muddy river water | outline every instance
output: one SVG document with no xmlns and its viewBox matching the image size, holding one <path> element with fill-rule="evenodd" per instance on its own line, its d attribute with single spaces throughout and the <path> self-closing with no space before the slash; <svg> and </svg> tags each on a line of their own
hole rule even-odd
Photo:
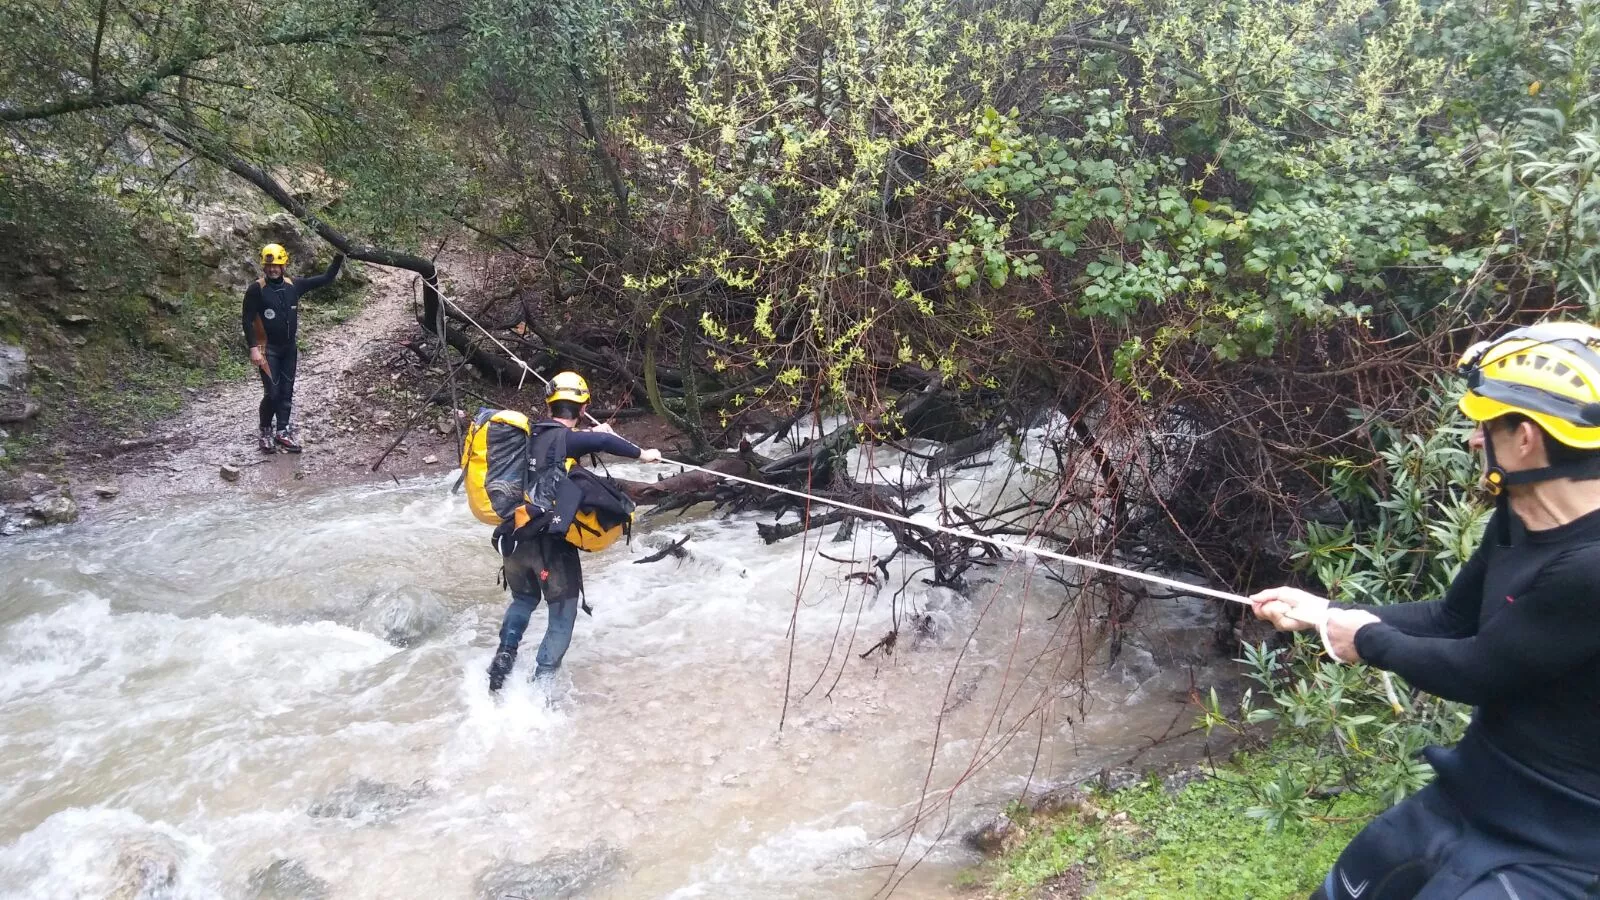
<svg viewBox="0 0 1600 900">
<path fill-rule="evenodd" d="M 847 577 L 893 546 L 887 530 L 861 526 L 844 542 L 830 528 L 768 546 L 755 533 L 760 516 L 665 515 L 642 523 L 631 545 L 584 558 L 593 617 L 582 617 L 562 675 L 549 690 L 526 680 L 545 614 L 536 612 L 517 673 L 498 701 L 486 694 L 485 673 L 506 601 L 486 532 L 450 490 L 454 474 L 386 483 L 132 504 L 91 524 L 50 530 L 0 544 L 0 898 L 465 898 L 486 897 L 753 898 L 871 897 L 893 882 L 898 898 L 954 898 L 956 872 L 976 861 L 960 835 L 1023 791 L 1091 774 L 1192 725 L 1186 691 L 1223 675 L 1201 646 L 1211 611 L 1202 601 L 1163 601 L 1113 666 L 1091 657 L 1086 695 L 1075 688 L 1077 616 L 1055 615 L 1070 592 L 1029 559 L 977 572 L 965 596 L 925 585 L 921 559 L 900 557 L 880 587 Z M 1030 483 L 998 452 L 989 466 L 961 472 L 945 490 L 975 508 L 1012 499 Z M 854 457 L 860 474 L 896 480 L 909 460 L 882 451 Z M 860 656 L 887 632 L 896 606 L 907 625 L 892 652 Z M 634 564 L 667 542 L 685 536 L 687 557 Z M 652 478 L 662 467 L 611 465 L 620 477 Z M 1024 449 L 1042 456 L 1039 433 Z"/>
</svg>

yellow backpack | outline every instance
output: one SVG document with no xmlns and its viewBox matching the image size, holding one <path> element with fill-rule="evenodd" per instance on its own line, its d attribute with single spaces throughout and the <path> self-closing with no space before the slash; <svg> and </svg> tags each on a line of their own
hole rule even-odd
<svg viewBox="0 0 1600 900">
<path fill-rule="evenodd" d="M 562 532 L 564 539 L 585 552 L 596 552 L 607 548 L 620 538 L 630 537 L 636 506 L 622 490 L 609 480 L 574 465 L 576 461 L 566 457 L 565 428 L 558 426 L 537 426 L 517 411 L 482 408 L 466 432 L 461 459 L 469 506 L 475 517 L 486 524 L 498 526 L 509 519 L 519 528 L 528 523 L 528 504 L 558 514 L 568 525 Z M 555 465 L 541 466 L 530 485 L 529 455 L 557 460 Z M 536 427 L 541 431 L 537 438 L 532 435 Z"/>
<path fill-rule="evenodd" d="M 487 524 L 497 526 L 516 516 L 526 502 L 527 448 L 530 426 L 527 416 L 515 411 L 482 408 L 465 434 L 461 462 L 469 507 L 477 519 Z"/>
</svg>

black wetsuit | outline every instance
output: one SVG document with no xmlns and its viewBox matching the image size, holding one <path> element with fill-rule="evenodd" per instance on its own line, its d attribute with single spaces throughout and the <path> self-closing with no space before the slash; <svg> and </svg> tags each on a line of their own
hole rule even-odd
<svg viewBox="0 0 1600 900">
<path fill-rule="evenodd" d="M 541 597 L 549 609 L 546 631 L 537 654 L 535 677 L 547 676 L 560 667 L 571 640 L 582 593 L 582 573 L 579 549 L 565 539 L 566 527 L 552 529 L 516 543 L 515 548 L 504 559 L 504 574 L 513 599 L 505 614 L 499 636 L 499 647 L 490 670 L 491 689 L 497 690 L 513 666 L 524 631 Z M 570 431 L 566 437 L 566 457 L 577 459 L 592 453 L 605 453 L 626 458 L 639 458 L 642 449 L 619 436 L 600 432 Z M 546 465 L 560 465 L 558 458 L 529 460 L 530 473 Z"/>
<path fill-rule="evenodd" d="M 1498 522 L 1491 522 L 1483 542 L 1439 601 L 1365 608 L 1382 620 L 1359 629 L 1355 643 L 1363 661 L 1398 674 L 1423 691 L 1477 707 L 1465 736 L 1455 748 L 1424 751 L 1437 776 L 1432 784 L 1370 824 L 1346 849 L 1317 896 L 1353 900 L 1600 897 L 1600 514 L 1599 510 L 1552 530 L 1521 532 L 1511 546 L 1497 546 Z"/>
<path fill-rule="evenodd" d="M 297 363 L 296 344 L 299 300 L 304 294 L 328 285 L 337 277 L 344 260 L 343 254 L 336 256 L 327 270 L 320 275 L 302 279 L 281 278 L 276 280 L 264 279 L 251 283 L 244 296 L 242 326 L 247 349 L 263 345 L 268 371 L 260 372 L 264 394 L 259 407 L 259 423 L 262 430 L 271 428 L 275 417 L 280 431 L 289 427 Z"/>
</svg>

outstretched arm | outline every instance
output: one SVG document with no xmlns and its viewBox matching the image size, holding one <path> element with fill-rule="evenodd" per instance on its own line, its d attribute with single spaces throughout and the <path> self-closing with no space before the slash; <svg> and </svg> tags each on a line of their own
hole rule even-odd
<svg viewBox="0 0 1600 900">
<path fill-rule="evenodd" d="M 605 453 L 625 458 L 636 459 L 642 455 L 642 448 L 613 433 L 597 431 L 573 431 L 567 436 L 567 454 L 574 459 L 592 453 Z"/>
<path fill-rule="evenodd" d="M 337 253 L 333 259 L 328 269 L 319 275 L 310 277 L 296 282 L 302 294 L 324 287 L 332 282 L 337 276 L 345 260 L 344 253 Z"/>
<path fill-rule="evenodd" d="M 1443 698 L 1478 705 L 1511 697 L 1562 675 L 1600 653 L 1600 606 L 1593 599 L 1600 588 L 1600 559 L 1594 552 L 1575 553 L 1552 562 L 1522 596 L 1506 601 L 1489 626 L 1467 637 L 1418 637 L 1383 621 L 1367 624 L 1356 633 L 1355 646 L 1362 660 L 1400 675 L 1415 686 Z"/>
</svg>

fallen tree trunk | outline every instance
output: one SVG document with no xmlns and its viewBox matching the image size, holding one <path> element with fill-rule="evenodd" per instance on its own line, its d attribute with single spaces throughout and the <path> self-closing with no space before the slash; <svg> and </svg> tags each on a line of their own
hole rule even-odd
<svg viewBox="0 0 1600 900">
<path fill-rule="evenodd" d="M 412 254 L 358 243 L 316 215 L 268 172 L 220 146 L 188 133 L 165 121 L 141 118 L 139 125 L 224 168 L 255 187 L 349 258 L 414 272 L 421 278 L 423 286 L 423 306 L 416 319 L 424 329 L 440 337 L 459 352 L 471 365 L 502 383 L 517 382 L 523 368 L 515 362 L 485 351 L 460 330 L 450 327 L 438 285 L 438 272 L 432 260 Z"/>
</svg>

